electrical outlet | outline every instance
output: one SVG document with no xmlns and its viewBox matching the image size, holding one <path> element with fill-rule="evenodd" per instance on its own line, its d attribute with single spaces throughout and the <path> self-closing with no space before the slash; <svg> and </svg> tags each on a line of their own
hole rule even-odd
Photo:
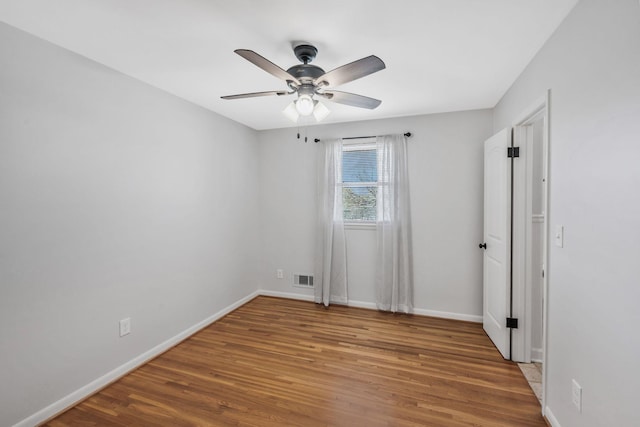
<svg viewBox="0 0 640 427">
<path fill-rule="evenodd" d="M 276 277 L 279 279 L 283 279 L 284 277 L 284 273 L 283 269 L 277 269 L 276 272 Z"/>
<path fill-rule="evenodd" d="M 582 387 L 577 383 L 575 379 L 573 379 L 572 382 L 572 401 L 574 405 L 577 408 L 578 412 L 581 412 L 582 398 Z"/>
<path fill-rule="evenodd" d="M 130 318 L 127 318 L 120 320 L 119 325 L 120 338 L 131 333 L 131 320 Z"/>
</svg>

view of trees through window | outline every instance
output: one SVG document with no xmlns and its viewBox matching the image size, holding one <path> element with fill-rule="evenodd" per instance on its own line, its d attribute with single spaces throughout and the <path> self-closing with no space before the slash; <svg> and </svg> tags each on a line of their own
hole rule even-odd
<svg viewBox="0 0 640 427">
<path fill-rule="evenodd" d="M 377 177 L 377 156 L 375 147 L 367 146 L 356 147 L 358 148 L 347 147 L 343 153 L 342 175 L 343 181 L 342 191 L 343 199 L 343 219 L 346 221 L 376 221 Z"/>
</svg>

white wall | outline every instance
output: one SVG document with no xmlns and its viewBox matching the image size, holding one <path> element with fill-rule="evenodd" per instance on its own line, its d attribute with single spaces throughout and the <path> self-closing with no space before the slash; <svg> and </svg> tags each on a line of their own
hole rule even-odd
<svg viewBox="0 0 640 427">
<path fill-rule="evenodd" d="M 550 233 L 559 225 L 564 225 L 565 235 L 564 249 L 551 244 L 549 266 L 547 397 L 548 414 L 554 423 L 563 427 L 640 426 L 637 386 L 640 382 L 640 341 L 637 328 L 640 323 L 640 156 L 640 3 L 636 0 L 581 0 L 575 8 L 497 106 L 495 110 L 494 129 L 504 128 L 547 89 L 551 88 L 550 125 Z M 583 388 L 583 408 L 580 414 L 571 403 L 571 379 L 576 379 Z"/>
<path fill-rule="evenodd" d="M 258 153 L 256 132 L 1 23 L 0 28 L 0 426 L 10 426 L 257 290 L 257 185 Z M 132 335 L 118 338 L 118 319 L 132 317 Z"/>
<path fill-rule="evenodd" d="M 296 129 L 265 130 L 259 134 L 261 165 L 260 175 L 261 193 L 262 260 L 260 274 L 263 288 L 272 291 L 311 295 L 312 291 L 291 287 L 291 273 L 313 273 L 316 210 L 315 191 L 316 155 L 321 144 L 313 144 L 312 139 L 411 132 L 413 136 L 408 141 L 413 233 L 415 290 L 415 305 L 417 309 L 457 314 L 477 319 L 482 314 L 482 251 L 477 248 L 482 236 L 483 170 L 483 141 L 492 133 L 492 112 L 488 110 L 473 111 L 308 127 L 309 143 L 296 139 Z M 374 272 L 375 230 L 347 230 L 348 291 L 350 301 L 375 303 Z M 277 268 L 285 269 L 285 280 L 278 280 L 275 273 Z"/>
</svg>

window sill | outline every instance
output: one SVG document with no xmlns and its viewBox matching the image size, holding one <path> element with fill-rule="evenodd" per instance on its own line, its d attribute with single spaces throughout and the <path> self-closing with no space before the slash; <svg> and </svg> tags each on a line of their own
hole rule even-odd
<svg viewBox="0 0 640 427">
<path fill-rule="evenodd" d="M 347 230 L 370 230 L 375 231 L 376 229 L 376 223 L 374 222 L 344 222 L 344 228 Z"/>
</svg>

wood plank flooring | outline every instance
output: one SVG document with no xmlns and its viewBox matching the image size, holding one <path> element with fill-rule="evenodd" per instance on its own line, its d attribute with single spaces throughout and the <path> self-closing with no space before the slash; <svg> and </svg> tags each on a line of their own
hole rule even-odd
<svg viewBox="0 0 640 427">
<path fill-rule="evenodd" d="M 503 360 L 478 324 L 418 316 L 396 315 L 369 310 L 338 306 L 324 307 L 307 302 L 265 297 L 258 297 L 235 311 L 46 424 L 50 426 L 427 426 L 546 426 L 537 400 L 516 364 Z"/>
</svg>

